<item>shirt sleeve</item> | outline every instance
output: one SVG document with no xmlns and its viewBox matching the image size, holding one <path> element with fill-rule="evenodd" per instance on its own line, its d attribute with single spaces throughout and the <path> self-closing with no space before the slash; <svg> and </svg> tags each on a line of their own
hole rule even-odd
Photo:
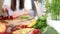
<svg viewBox="0 0 60 34">
<path fill-rule="evenodd" d="M 3 4 L 2 7 L 4 7 L 4 5 L 8 6 L 9 8 L 11 4 L 11 0 L 3 0 Z"/>
<path fill-rule="evenodd" d="M 32 4 L 31 0 L 25 0 L 25 3 L 24 8 L 27 9 L 32 9 Z"/>
</svg>

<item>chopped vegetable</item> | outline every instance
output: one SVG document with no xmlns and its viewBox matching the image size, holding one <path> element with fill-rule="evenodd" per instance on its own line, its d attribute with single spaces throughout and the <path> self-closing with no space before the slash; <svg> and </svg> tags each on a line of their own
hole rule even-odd
<svg viewBox="0 0 60 34">
<path fill-rule="evenodd" d="M 41 16 L 43 17 L 39 17 L 36 24 L 32 27 L 38 29 L 43 29 L 47 26 L 46 21 L 47 16 Z"/>
<path fill-rule="evenodd" d="M 12 33 L 14 34 L 27 34 L 31 31 L 35 29 L 33 28 L 24 28 L 26 29 L 17 30 Z"/>
<path fill-rule="evenodd" d="M 22 19 L 28 19 L 30 17 L 28 16 L 21 16 Z"/>
<path fill-rule="evenodd" d="M 28 27 L 30 27 L 34 26 L 37 22 L 36 21 L 38 20 L 32 20 L 30 24 L 28 24 Z"/>
</svg>

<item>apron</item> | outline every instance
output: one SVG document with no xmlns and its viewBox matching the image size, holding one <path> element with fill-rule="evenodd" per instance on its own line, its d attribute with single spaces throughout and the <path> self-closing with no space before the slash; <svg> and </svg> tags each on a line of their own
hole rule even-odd
<svg viewBox="0 0 60 34">
<path fill-rule="evenodd" d="M 11 10 L 11 0 L 4 0 L 2 7 L 4 7 L 4 5 L 7 5 L 8 7 L 8 14 L 5 13 L 5 14 L 2 15 L 8 16 L 9 13 L 9 16 L 12 16 L 14 12 L 15 11 Z M 24 0 L 24 8 L 22 9 L 32 9 L 31 0 Z M 16 0 L 16 10 L 20 12 L 20 13 L 24 12 L 20 9 L 19 8 L 19 0 Z"/>
</svg>

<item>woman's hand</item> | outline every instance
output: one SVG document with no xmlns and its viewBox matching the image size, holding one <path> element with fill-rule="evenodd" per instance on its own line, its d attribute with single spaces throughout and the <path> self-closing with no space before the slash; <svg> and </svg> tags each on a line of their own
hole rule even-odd
<svg viewBox="0 0 60 34">
<path fill-rule="evenodd" d="M 24 10 L 21 14 L 19 11 L 15 11 L 13 15 L 13 19 L 14 18 L 24 15 L 29 15 L 29 11 L 28 10 Z"/>
<path fill-rule="evenodd" d="M 5 7 L 2 7 L 2 12 L 7 12 L 8 10 L 7 6 L 3 6 Z"/>
</svg>

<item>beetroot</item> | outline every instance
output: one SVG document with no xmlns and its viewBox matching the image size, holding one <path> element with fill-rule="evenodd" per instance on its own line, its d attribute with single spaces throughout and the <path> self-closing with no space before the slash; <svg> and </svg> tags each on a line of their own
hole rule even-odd
<svg viewBox="0 0 60 34">
<path fill-rule="evenodd" d="M 5 33 L 1 33 L 0 31 L 0 34 L 4 34 Z"/>
<path fill-rule="evenodd" d="M 11 29 L 11 31 L 15 31 L 20 29 L 15 27 Z"/>
<path fill-rule="evenodd" d="M 6 32 L 3 34 L 13 34 L 10 32 Z"/>
<path fill-rule="evenodd" d="M 6 20 L 6 17 L 3 17 L 3 20 Z"/>
<path fill-rule="evenodd" d="M 22 25 L 21 28 L 27 28 L 27 25 Z"/>
<path fill-rule="evenodd" d="M 2 20 L 3 16 L 0 16 L 0 20 Z"/>
<path fill-rule="evenodd" d="M 13 19 L 13 16 L 10 16 L 10 19 Z"/>
<path fill-rule="evenodd" d="M 38 30 L 40 29 L 35 29 L 33 32 L 33 34 L 40 34 L 42 33 Z"/>
</svg>

